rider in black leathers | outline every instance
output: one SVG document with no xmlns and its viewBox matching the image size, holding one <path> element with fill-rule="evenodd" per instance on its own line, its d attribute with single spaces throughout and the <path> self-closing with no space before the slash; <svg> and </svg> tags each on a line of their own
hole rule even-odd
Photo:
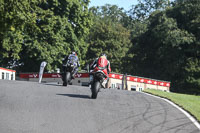
<svg viewBox="0 0 200 133">
<path fill-rule="evenodd" d="M 72 52 L 70 55 L 65 57 L 63 61 L 63 64 L 66 64 L 68 62 L 72 61 L 72 60 L 76 62 L 73 74 L 72 75 L 73 80 L 74 79 L 76 74 L 78 71 L 78 67 L 80 67 L 80 65 L 78 57 L 76 53 L 77 52 Z M 65 72 L 66 67 L 63 65 L 63 71 Z"/>
</svg>

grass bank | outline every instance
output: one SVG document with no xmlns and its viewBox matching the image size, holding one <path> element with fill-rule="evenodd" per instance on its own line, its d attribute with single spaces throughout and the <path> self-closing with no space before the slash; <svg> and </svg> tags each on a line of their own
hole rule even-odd
<svg viewBox="0 0 200 133">
<path fill-rule="evenodd" d="M 145 92 L 155 95 L 165 98 L 169 99 L 170 100 L 176 104 L 181 107 L 192 115 L 200 122 L 200 96 L 190 95 L 174 93 L 170 92 L 166 92 L 158 90 L 149 89 L 145 89 L 144 92 Z"/>
</svg>

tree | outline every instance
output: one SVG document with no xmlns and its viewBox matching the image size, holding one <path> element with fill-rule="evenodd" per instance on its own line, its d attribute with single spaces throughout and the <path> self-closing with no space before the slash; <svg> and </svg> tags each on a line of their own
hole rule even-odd
<svg viewBox="0 0 200 133">
<path fill-rule="evenodd" d="M 173 7 L 162 11 L 156 11 L 151 14 L 148 19 L 149 22 L 147 26 L 147 30 L 140 35 L 135 39 L 136 43 L 132 49 L 135 54 L 133 59 L 132 59 L 134 71 L 137 75 L 142 76 L 164 80 L 167 80 L 172 82 L 171 90 L 173 91 L 187 93 L 199 93 L 199 81 L 200 77 L 199 60 L 199 33 L 197 29 L 199 21 L 199 2 L 196 0 L 188 1 L 182 3 L 177 4 Z"/>
<path fill-rule="evenodd" d="M 132 9 L 128 11 L 132 18 L 137 19 L 135 20 L 145 21 L 146 21 L 146 20 L 152 12 L 156 11 L 157 10 L 163 10 L 167 8 L 165 7 L 170 7 L 170 0 L 138 0 L 138 4 L 132 6 Z"/>
<path fill-rule="evenodd" d="M 90 31 L 90 34 L 88 40 L 89 44 L 90 44 L 87 56 L 90 61 L 94 59 L 94 57 L 98 57 L 103 52 L 107 54 L 111 64 L 112 71 L 117 72 L 122 72 L 123 70 L 123 63 L 125 63 L 122 59 L 124 58 L 131 44 L 130 43 L 130 38 L 129 40 L 130 35 L 130 31 L 124 27 L 122 23 L 121 22 L 123 14 L 122 9 L 119 9 L 117 6 L 113 5 L 114 6 L 109 5 L 105 5 L 100 8 L 98 7 L 96 10 L 93 6 L 94 17 L 95 15 L 94 23 Z"/>
<path fill-rule="evenodd" d="M 23 43 L 23 39 L 24 31 L 23 33 L 24 28 L 27 23 L 34 23 L 34 20 L 36 17 L 34 13 L 32 13 L 33 9 L 36 5 L 37 4 L 41 2 L 42 0 L 39 1 L 33 0 L 31 4 L 28 0 L 20 1 L 21 2 L 10 0 L 6 1 L 0 0 L 0 26 L 1 24 L 0 31 L 0 62 L 4 67 L 9 66 L 11 66 L 14 62 L 14 60 L 20 59 L 19 55 Z"/>
<path fill-rule="evenodd" d="M 19 71 L 38 71 L 40 63 L 44 60 L 48 62 L 47 69 L 50 70 L 54 70 L 60 66 L 62 58 L 73 50 L 77 51 L 80 59 L 85 58 L 86 53 L 88 45 L 84 42 L 85 38 L 89 32 L 89 29 L 91 24 L 90 13 L 88 7 L 89 0 L 56 0 L 40 1 L 38 2 L 33 0 L 31 1 L 25 1 L 21 2 L 15 1 L 6 1 L 1 3 L 6 7 L 9 5 L 11 10 L 13 9 L 14 13 L 10 12 L 8 18 L 5 14 L 9 11 L 2 9 L 1 14 L 2 18 L 0 22 L 5 25 L 4 28 L 2 28 L 0 33 L 5 35 L 1 38 L 2 42 L 0 46 L 5 48 L 1 50 L 8 49 L 5 53 L 1 53 L 5 55 L 0 60 L 7 66 L 9 62 L 15 62 Z M 17 46 L 18 49 L 15 48 L 16 52 L 15 53 L 10 49 Z M 10 28 L 9 34 L 5 34 L 4 30 L 9 30 Z M 10 54 L 9 58 L 6 59 L 4 58 Z M 15 24 L 7 25 L 11 22 Z M 81 61 L 81 64 L 84 64 L 84 61 Z M 7 19 L 9 21 L 2 21 Z M 16 57 L 11 56 L 14 54 Z M 11 48 L 7 46 L 12 46 Z M 15 42 L 15 44 L 12 43 Z"/>
<path fill-rule="evenodd" d="M 185 60 L 184 71 L 185 73 L 184 82 L 182 85 L 185 91 L 192 93 L 196 93 L 200 94 L 200 30 L 198 30 L 200 26 L 200 1 L 198 0 L 188 0 L 180 1 L 178 0 L 175 7 L 174 7 L 172 11 L 168 13 L 170 17 L 175 18 L 177 22 L 178 27 L 181 29 L 185 30 L 192 35 L 193 39 L 187 47 L 185 47 L 184 52 Z M 185 40 L 187 39 L 188 40 L 186 37 Z"/>
</svg>

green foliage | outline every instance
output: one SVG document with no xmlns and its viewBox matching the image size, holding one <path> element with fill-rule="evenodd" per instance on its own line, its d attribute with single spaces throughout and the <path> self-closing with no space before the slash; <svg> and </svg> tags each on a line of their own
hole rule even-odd
<svg viewBox="0 0 200 133">
<path fill-rule="evenodd" d="M 133 18 L 137 20 L 143 21 L 147 21 L 146 20 L 150 14 L 154 11 L 159 10 L 163 10 L 170 6 L 170 1 L 168 0 L 138 0 L 138 4 L 137 5 L 133 5 L 131 11 L 130 9 L 129 13 L 131 16 Z"/>
<path fill-rule="evenodd" d="M 12 0 L 5 1 L 1 0 L 0 3 L 0 26 L 1 24 L 0 31 L 0 54 L 1 58 L 0 59 L 0 63 L 2 63 L 2 66 L 11 66 L 13 63 L 13 61 L 20 58 L 19 53 L 20 53 L 23 41 L 23 37 L 24 33 L 23 30 L 26 23 L 33 23 L 34 17 L 35 17 L 33 13 L 30 13 L 30 11 L 32 11 L 31 5 L 30 7 L 28 0 L 21 1 L 19 2 Z M 33 3 L 34 3 L 38 3 L 40 1 L 33 0 Z M 33 6 L 34 7 L 35 5 L 33 4 Z"/>
<path fill-rule="evenodd" d="M 62 58 L 73 50 L 77 51 L 77 52 L 81 60 L 84 59 L 86 54 L 88 45 L 84 42 L 86 36 L 88 35 L 91 23 L 91 17 L 90 13 L 88 9 L 89 0 L 50 0 L 46 1 L 44 0 L 38 1 L 34 0 L 28 1 L 29 0 L 19 1 L 9 1 L 0 1 L 1 8 L 0 11 L 0 22 L 3 26 L 1 27 L 0 32 L 1 37 L 0 39 L 1 55 L 0 62 L 5 66 L 15 66 L 17 70 L 25 72 L 35 72 L 39 70 L 39 66 L 42 61 L 48 61 L 47 70 L 49 71 L 54 70 L 59 67 L 60 67 Z M 82 64 L 86 63 L 82 60 L 81 63 Z"/>
<path fill-rule="evenodd" d="M 90 45 L 89 47 L 88 56 L 87 56 L 89 60 L 92 60 L 97 57 L 102 53 L 106 53 L 108 57 L 108 60 L 110 60 L 111 64 L 112 71 L 117 72 L 122 72 L 123 70 L 123 63 L 125 63 L 122 59 L 125 57 L 129 47 L 130 47 L 130 31 L 124 27 L 123 26 L 120 22 L 122 21 L 120 17 L 123 14 L 122 9 L 117 8 L 117 6 L 113 6 L 105 5 L 107 6 L 103 6 L 97 10 L 93 9 L 94 14 L 96 18 L 94 20 L 94 24 L 91 29 L 88 41 Z M 99 9 L 102 12 L 98 12 Z M 118 13 L 118 16 L 114 15 Z"/>
<path fill-rule="evenodd" d="M 200 64 L 199 66 L 200 58 L 200 32 L 199 28 L 200 20 L 200 1 L 196 0 L 186 0 L 182 2 L 181 2 L 174 7 L 172 11 L 167 12 L 169 17 L 173 17 L 177 21 L 177 25 L 180 29 L 184 30 L 189 34 L 183 39 L 188 42 L 186 43 L 189 45 L 184 45 L 184 43 L 182 43 L 182 48 L 183 54 L 181 55 L 185 58 L 182 73 L 184 73 L 181 84 L 177 85 L 182 88 L 184 92 L 195 93 L 200 93 L 200 69 L 199 71 Z"/>
<path fill-rule="evenodd" d="M 136 44 L 131 50 L 135 55 L 132 61 L 133 68 L 132 69 L 135 74 L 141 76 L 171 81 L 172 85 L 171 89 L 172 91 L 188 93 L 199 93 L 199 80 L 200 76 L 199 65 L 200 54 L 199 49 L 199 40 L 198 23 L 199 11 L 200 5 L 198 1 L 192 0 L 194 1 L 188 1 L 181 4 L 177 4 L 175 7 L 167 9 L 163 11 L 155 11 L 149 16 L 147 26 L 147 30 L 140 35 L 135 37 Z"/>
</svg>

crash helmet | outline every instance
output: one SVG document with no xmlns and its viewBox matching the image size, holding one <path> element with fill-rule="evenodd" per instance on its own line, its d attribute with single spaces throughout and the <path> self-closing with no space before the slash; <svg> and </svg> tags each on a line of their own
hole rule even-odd
<svg viewBox="0 0 200 133">
<path fill-rule="evenodd" d="M 73 55 L 77 56 L 77 55 L 75 51 L 73 51 L 72 54 Z"/>
<path fill-rule="evenodd" d="M 107 55 L 104 53 L 103 52 L 100 56 L 100 57 L 103 56 L 107 58 Z"/>
</svg>

